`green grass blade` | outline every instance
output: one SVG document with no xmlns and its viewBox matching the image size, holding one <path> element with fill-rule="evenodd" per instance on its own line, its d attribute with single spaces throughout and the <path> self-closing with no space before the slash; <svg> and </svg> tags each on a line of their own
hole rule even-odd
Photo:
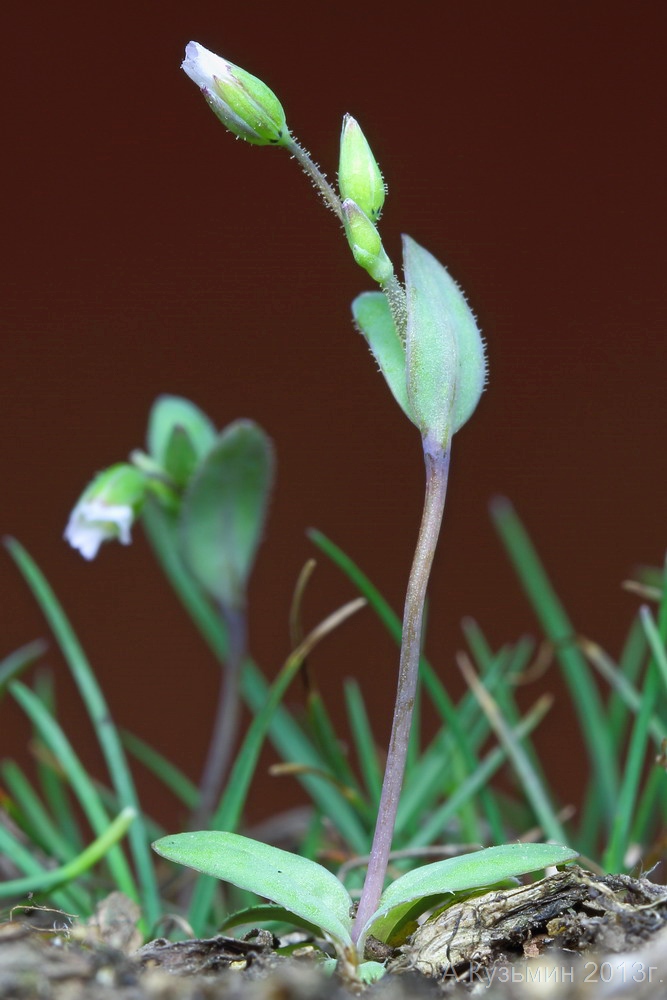
<svg viewBox="0 0 667 1000">
<path fill-rule="evenodd" d="M 155 505 L 147 505 L 142 519 L 146 532 L 160 564 L 180 600 L 217 658 L 222 662 L 227 654 L 227 634 L 224 624 L 187 572 L 179 558 L 175 520 Z M 287 711 L 278 707 L 271 722 L 269 733 L 271 741 L 283 759 L 287 761 L 299 761 L 316 768 L 325 768 L 324 762 L 310 740 Z M 357 819 L 347 803 L 323 782 L 305 775 L 300 781 L 324 814 L 333 816 L 341 825 L 341 833 L 356 850 L 365 850 L 366 838 Z M 246 660 L 241 676 L 241 695 L 252 713 L 256 714 L 265 702 L 269 686 L 259 667 L 250 660 Z"/>
<path fill-rule="evenodd" d="M 73 855 L 81 852 L 85 846 L 77 815 L 77 810 L 73 808 L 68 784 L 64 779 L 58 762 L 44 745 L 37 729 L 33 726 L 33 752 L 37 765 L 37 774 L 43 797 L 58 828 L 70 844 Z M 47 713 L 57 722 L 56 703 L 53 676 L 51 672 L 40 671 L 35 677 L 33 686 L 34 692 L 44 706 Z"/>
<path fill-rule="evenodd" d="M 581 645 L 587 657 L 600 674 L 609 684 L 624 706 L 635 715 L 640 711 L 642 700 L 642 695 L 636 686 L 632 684 L 628 677 L 600 647 L 588 640 L 583 640 Z M 659 746 L 663 739 L 667 737 L 667 728 L 658 716 L 654 714 L 650 722 L 649 728 L 653 739 Z M 610 707 L 609 725 L 615 724 L 621 726 L 618 710 L 612 715 Z M 644 644 L 644 650 L 648 647 Z"/>
<path fill-rule="evenodd" d="M 277 677 L 268 689 L 262 705 L 257 711 L 243 740 L 231 770 L 226 788 L 211 823 L 213 829 L 233 833 L 238 826 L 260 751 L 278 707 L 292 681 L 301 668 L 304 659 L 325 635 L 362 606 L 364 602 L 357 599 L 334 613 L 312 632 L 289 657 Z M 218 883 L 210 877 L 198 878 L 192 898 L 188 918 L 191 925 L 198 934 L 205 926 Z M 330 799 L 345 806 L 348 814 L 358 824 L 358 818 L 347 802 L 333 787 L 318 779 L 311 779 L 318 787 L 330 789 L 333 793 Z M 339 814 L 327 814 L 336 816 L 336 823 L 340 822 Z M 364 832 L 360 828 L 359 832 L 363 840 Z"/>
<path fill-rule="evenodd" d="M 402 626 L 400 620 L 379 591 L 349 557 L 337 546 L 317 529 L 310 529 L 307 534 L 311 541 L 330 558 L 333 563 L 348 577 L 376 614 L 396 643 L 400 646 L 402 634 Z"/>
<path fill-rule="evenodd" d="M 496 499 L 491 506 L 493 520 L 526 593 L 547 635 L 553 644 L 569 689 L 601 795 L 604 813 L 609 818 L 614 817 L 617 807 L 618 774 L 605 716 L 599 695 L 586 660 L 573 641 L 575 631 L 545 572 L 531 541 L 509 502 L 503 499 Z"/>
<path fill-rule="evenodd" d="M 233 832 L 240 820 L 242 811 L 260 751 L 276 711 L 289 686 L 301 667 L 304 658 L 321 638 L 362 606 L 362 602 L 354 601 L 335 612 L 307 637 L 290 656 L 274 681 L 267 690 L 263 705 L 256 713 L 243 740 L 230 774 L 227 788 L 216 811 L 213 822 L 215 828 Z M 343 797 L 334 791 L 336 806 L 344 802 L 351 815 L 356 816 Z M 332 787 L 320 781 L 322 787 Z M 307 760 L 298 762 L 309 764 Z"/>
<path fill-rule="evenodd" d="M 17 898 L 32 891 L 36 881 L 44 877 L 49 871 L 36 859 L 34 850 L 27 847 L 22 843 L 5 828 L 2 821 L 2 816 L 0 812 L 0 852 L 5 858 L 10 860 L 17 869 L 25 873 L 25 877 L 7 880 L 0 883 L 0 898 Z M 67 913 L 73 914 L 86 913 L 84 909 L 79 910 L 79 901 L 65 888 L 56 888 L 50 895 L 50 902 Z"/>
<path fill-rule="evenodd" d="M 362 808 L 363 812 L 372 820 L 373 816 L 368 816 L 368 808 L 363 808 L 363 796 L 357 780 L 343 751 L 329 714 L 319 691 L 313 688 L 308 695 L 308 712 L 311 728 L 320 753 L 337 781 L 351 790 Z"/>
<path fill-rule="evenodd" d="M 633 621 L 628 632 L 618 663 L 618 672 L 629 684 L 635 684 L 647 659 L 648 646 L 640 618 L 637 616 Z M 628 705 L 624 701 L 619 691 L 614 688 L 608 703 L 608 716 L 610 731 L 616 736 L 618 749 L 623 744 L 629 721 Z"/>
<path fill-rule="evenodd" d="M 667 642 L 667 612 L 663 615 L 660 629 L 656 625 L 649 608 L 644 605 L 640 610 L 640 617 L 653 659 L 658 671 L 663 690 L 667 692 L 667 652 L 665 648 L 665 642 Z"/>
<path fill-rule="evenodd" d="M 109 818 L 93 783 L 61 727 L 49 714 L 40 700 L 33 692 L 19 681 L 13 681 L 10 686 L 9 690 L 36 727 L 42 739 L 59 762 L 94 832 L 99 838 L 109 826 Z M 132 874 L 122 851 L 118 847 L 109 851 L 108 858 L 109 867 L 118 888 L 134 899 L 138 898 Z"/>
<path fill-rule="evenodd" d="M 11 804 L 6 807 L 18 827 L 25 832 L 31 843 L 30 851 L 36 847 L 40 848 L 49 859 L 54 858 L 64 862 L 71 860 L 76 853 L 71 844 L 54 823 L 24 773 L 15 761 L 7 760 L 2 763 L 0 770 L 5 785 L 11 799 Z M 74 906 L 81 917 L 92 913 L 92 903 L 89 895 L 81 885 L 70 885 L 67 890 L 70 901 L 69 906 Z"/>
<path fill-rule="evenodd" d="M 632 821 L 635 812 L 645 760 L 651 720 L 655 706 L 661 693 L 667 690 L 667 654 L 665 647 L 667 640 L 667 588 L 659 609 L 659 624 L 657 626 L 647 605 L 640 608 L 640 618 L 651 653 L 646 675 L 642 687 L 641 704 L 632 731 L 621 786 L 617 816 L 613 824 L 611 838 L 603 857 L 603 864 L 608 870 L 615 871 L 622 867 L 627 851 Z"/>
<path fill-rule="evenodd" d="M 39 569 L 23 547 L 13 539 L 7 539 L 6 545 L 34 595 L 54 634 L 76 682 L 94 728 L 121 806 L 133 809 L 137 816 L 129 831 L 129 839 L 142 892 L 143 917 L 148 925 L 154 924 L 160 915 L 161 907 L 149 845 L 135 789 L 119 738 L 104 697 L 81 646 L 52 589 Z"/>
<path fill-rule="evenodd" d="M 298 779 L 323 814 L 330 817 L 352 850 L 358 853 L 366 853 L 369 845 L 369 840 L 366 830 L 351 807 L 334 787 L 320 779 L 307 776 Z M 274 746 L 285 761 L 297 761 L 306 765 L 323 769 L 325 765 L 313 743 L 294 722 L 287 711 L 280 706 L 276 710 L 269 726 L 269 736 Z M 247 663 L 241 681 L 243 695 L 253 714 L 260 711 L 268 696 L 269 684 L 254 663 Z"/>
<path fill-rule="evenodd" d="M 17 678 L 28 668 L 40 659 L 48 648 L 48 644 L 43 640 L 36 640 L 21 647 L 0 661 L 0 698 L 4 694 L 9 682 Z"/>
<path fill-rule="evenodd" d="M 667 780 L 664 769 L 657 761 L 650 771 L 638 801 L 633 818 L 633 824 L 628 843 L 643 845 L 645 849 L 651 846 L 651 839 L 662 833 L 663 818 L 667 813 Z M 646 871 L 650 866 L 650 859 L 643 858 L 642 868 Z"/>
<path fill-rule="evenodd" d="M 375 811 L 378 807 L 381 793 L 383 774 L 378 758 L 377 750 L 360 685 L 355 679 L 347 679 L 344 684 L 344 692 L 349 722 L 349 729 L 355 744 L 356 755 L 370 802 Z"/>
<path fill-rule="evenodd" d="M 474 697 L 469 696 L 460 707 L 454 705 L 444 686 L 427 660 L 423 656 L 420 660 L 420 673 L 425 691 L 443 719 L 451 729 L 453 735 L 446 749 L 438 750 L 446 755 L 443 759 L 453 759 L 452 754 L 462 753 L 470 771 L 474 771 L 476 764 L 476 756 L 466 728 L 472 722 L 480 744 L 485 735 L 486 724 L 475 707 Z M 353 561 L 337 546 L 319 531 L 310 530 L 308 536 L 348 578 L 366 600 L 397 645 L 401 644 L 402 628 L 400 620 L 375 586 Z M 426 797 L 428 787 L 432 796 L 437 795 L 442 783 L 439 775 L 432 774 L 430 785 L 421 785 L 423 772 L 415 764 L 416 772 L 405 785 L 397 819 L 396 836 L 399 842 L 411 823 L 411 817 L 419 812 L 419 807 L 412 811 L 403 805 L 406 796 L 415 795 Z M 482 801 L 488 820 L 497 834 L 502 828 L 502 822 L 492 796 L 482 791 Z M 474 823 L 474 814 L 467 811 L 467 821 Z M 451 777 L 460 779 L 463 772 L 459 771 Z"/>
<path fill-rule="evenodd" d="M 0 885 L 0 898 L 7 898 L 25 893 L 33 893 L 52 892 L 72 881 L 81 877 L 85 872 L 104 858 L 127 832 L 136 814 L 131 808 L 125 808 L 108 826 L 99 837 L 84 850 L 80 855 L 58 868 L 46 871 L 42 869 L 26 877 L 7 881 Z M 0 848 L 7 850 L 6 832 L 0 826 Z M 68 897 L 62 897 L 66 902 Z"/>
<path fill-rule="evenodd" d="M 490 781 L 493 776 L 506 761 L 507 755 L 504 747 L 495 747 L 484 756 L 476 769 L 453 793 L 449 798 L 428 817 L 406 847 L 418 847 L 441 842 L 446 830 L 446 826 L 457 813 L 465 801 L 473 796 Z M 539 725 L 551 706 L 552 698 L 543 695 L 515 728 L 513 732 L 516 740 L 524 739 Z"/>
<path fill-rule="evenodd" d="M 5 760 L 0 766 L 0 772 L 6 788 L 16 807 L 18 818 L 15 819 L 33 842 L 49 854 L 61 861 L 69 861 L 76 852 L 67 838 L 58 829 L 36 793 L 27 777 L 17 763 L 12 760 Z"/>
<path fill-rule="evenodd" d="M 645 762 L 650 721 L 659 690 L 660 678 L 653 659 L 643 685 L 642 702 L 632 730 L 620 789 L 617 815 L 612 827 L 611 837 L 603 856 L 603 866 L 607 871 L 616 872 L 623 868 L 629 841 L 629 835 L 639 792 L 641 777 Z"/>
<path fill-rule="evenodd" d="M 199 793 L 196 785 L 178 768 L 158 751 L 134 734 L 121 729 L 120 736 L 123 745 L 133 757 L 145 767 L 190 811 L 194 810 L 198 801 Z"/>
<path fill-rule="evenodd" d="M 45 748 L 43 754 L 40 749 L 42 742 L 37 737 L 37 769 L 39 784 L 45 801 L 53 817 L 56 824 L 71 845 L 73 852 L 78 853 L 84 848 L 83 840 L 67 784 L 55 763 L 40 758 L 50 756 Z"/>
<path fill-rule="evenodd" d="M 516 737 L 515 732 L 502 716 L 497 704 L 481 683 L 469 659 L 462 654 L 459 658 L 459 665 L 467 682 L 473 691 L 497 736 L 513 765 L 515 771 L 521 782 L 526 796 L 545 835 L 556 843 L 566 844 L 568 839 L 551 803 L 543 782 L 533 767 L 529 755 Z"/>
</svg>

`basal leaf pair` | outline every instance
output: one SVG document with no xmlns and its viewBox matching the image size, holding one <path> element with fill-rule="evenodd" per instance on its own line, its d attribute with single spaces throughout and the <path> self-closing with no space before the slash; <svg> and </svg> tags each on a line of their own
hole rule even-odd
<svg viewBox="0 0 667 1000">
<path fill-rule="evenodd" d="M 560 845 L 520 843 L 491 848 L 429 864 L 413 870 L 397 879 L 383 892 L 377 909 L 367 921 L 355 944 L 352 937 L 354 902 L 341 881 L 330 871 L 310 860 L 236 834 L 219 831 L 203 831 L 167 836 L 155 842 L 152 847 L 161 856 L 255 893 L 276 903 L 292 914 L 296 923 L 318 928 L 334 947 L 338 960 L 353 967 L 361 964 L 361 979 L 381 974 L 379 963 L 363 963 L 364 946 L 369 935 L 387 942 L 409 909 L 412 918 L 444 901 L 513 879 L 518 876 L 573 860 L 577 853 Z"/>
</svg>

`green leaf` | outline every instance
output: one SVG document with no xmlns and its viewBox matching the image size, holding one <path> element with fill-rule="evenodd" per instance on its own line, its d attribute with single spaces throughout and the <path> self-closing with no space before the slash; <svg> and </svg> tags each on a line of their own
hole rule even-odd
<svg viewBox="0 0 667 1000">
<path fill-rule="evenodd" d="M 373 923 L 396 906 L 401 906 L 408 901 L 437 894 L 454 893 L 485 887 L 521 875 L 572 860 L 578 856 L 576 852 L 564 846 L 552 844 L 527 844 L 517 843 L 486 849 L 422 866 L 407 873 L 392 883 L 382 894 L 378 909 L 368 922 L 362 934 L 362 940 L 369 931 L 373 934 Z"/>
<path fill-rule="evenodd" d="M 326 937 L 342 950 L 351 947 L 351 918 L 349 913 L 352 901 L 341 882 L 328 870 L 310 860 L 236 834 L 220 831 L 185 833 L 164 837 L 152 844 L 154 850 L 163 857 L 250 891 L 279 904 L 292 913 L 321 928 Z"/>
<path fill-rule="evenodd" d="M 186 484 L 197 462 L 201 460 L 216 441 L 216 430 L 209 418 L 196 406 L 185 398 L 169 395 L 162 395 L 157 398 L 150 412 L 147 436 L 147 447 L 150 454 L 157 462 L 180 485 Z"/>
<path fill-rule="evenodd" d="M 406 355 L 405 348 L 396 329 L 387 299 L 382 292 L 365 292 L 358 296 L 352 304 L 354 322 L 367 341 L 373 355 L 394 397 L 405 414 L 413 423 L 417 422 L 411 409 L 408 397 L 406 377 Z"/>
<path fill-rule="evenodd" d="M 375 961 L 368 961 L 360 964 L 357 968 L 357 978 L 363 983 L 369 985 L 377 981 L 386 974 L 386 967 L 382 963 Z"/>
<path fill-rule="evenodd" d="M 181 487 L 185 487 L 196 470 L 198 462 L 198 454 L 186 430 L 181 426 L 175 426 L 168 439 L 165 451 L 165 469 L 176 484 Z"/>
<path fill-rule="evenodd" d="M 51 891 L 79 878 L 90 868 L 103 859 L 125 834 L 136 817 L 134 808 L 126 807 L 119 814 L 96 839 L 78 856 L 62 866 L 39 873 L 31 873 L 25 877 L 6 881 L 0 885 L 0 899 L 24 894 Z M 3 850 L 8 851 L 5 839 L 11 836 L 3 830 L 0 831 Z"/>
<path fill-rule="evenodd" d="M 228 426 L 221 434 L 202 462 L 185 493 L 181 515 L 181 537 L 184 559 L 196 580 L 206 592 L 218 602 L 229 607 L 238 607 L 244 603 L 246 585 L 262 533 L 273 476 L 273 453 L 269 439 L 257 425 L 250 421 L 240 420 Z"/>
<path fill-rule="evenodd" d="M 301 928 L 316 937 L 321 934 L 319 925 L 314 924 L 282 906 L 275 904 L 256 904 L 244 908 L 233 913 L 226 917 L 218 927 L 218 932 L 222 933 L 228 929 L 244 925 L 256 926 L 258 923 L 275 922 L 290 924 Z"/>
<path fill-rule="evenodd" d="M 486 380 L 486 364 L 483 342 L 473 314 L 462 291 L 443 266 L 428 252 L 408 236 L 403 236 L 403 253 L 407 300 L 406 370 L 408 399 L 420 430 L 446 448 L 451 437 L 470 417 L 477 405 Z"/>
</svg>

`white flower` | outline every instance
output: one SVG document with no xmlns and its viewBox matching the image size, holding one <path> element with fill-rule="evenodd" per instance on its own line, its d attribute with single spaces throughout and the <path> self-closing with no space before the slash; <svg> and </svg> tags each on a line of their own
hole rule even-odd
<svg viewBox="0 0 667 1000">
<path fill-rule="evenodd" d="M 73 510 L 64 534 L 65 539 L 88 560 L 95 558 L 101 544 L 105 541 L 116 539 L 123 544 L 129 544 L 131 540 L 131 526 L 134 520 L 134 512 L 130 506 L 110 506 L 100 501 L 93 500 L 88 502 L 80 501 Z"/>
<path fill-rule="evenodd" d="M 284 111 L 277 97 L 263 82 L 249 73 L 215 54 L 198 43 L 191 41 L 186 48 L 186 56 L 181 68 L 201 90 L 207 102 L 216 115 L 232 133 L 255 145 L 281 144 L 289 140 Z"/>
<path fill-rule="evenodd" d="M 197 42 L 191 41 L 186 47 L 184 60 L 181 67 L 194 83 L 202 89 L 209 89 L 213 87 L 215 79 L 223 80 L 228 79 L 230 74 L 231 64 Z"/>
<path fill-rule="evenodd" d="M 84 492 L 71 513 L 64 535 L 65 540 L 89 560 L 95 558 L 102 543 L 111 540 L 117 540 L 126 545 L 131 542 L 131 527 L 141 507 L 145 493 L 146 477 L 142 472 L 127 464 L 118 464 L 99 474 Z"/>
</svg>

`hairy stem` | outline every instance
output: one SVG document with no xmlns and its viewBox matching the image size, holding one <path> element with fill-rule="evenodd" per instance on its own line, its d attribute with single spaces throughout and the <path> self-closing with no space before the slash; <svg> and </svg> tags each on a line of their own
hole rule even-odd
<svg viewBox="0 0 667 1000">
<path fill-rule="evenodd" d="M 297 161 L 319 191 L 325 203 L 337 216 L 342 223 L 343 217 L 341 202 L 334 189 L 329 183 L 323 173 L 312 159 L 307 150 L 294 139 L 291 137 L 285 148 Z"/>
<path fill-rule="evenodd" d="M 228 656 L 223 668 L 214 727 L 199 787 L 200 795 L 198 805 L 192 817 L 192 828 L 202 828 L 206 826 L 217 805 L 230 764 L 238 732 L 240 709 L 239 678 L 241 667 L 247 651 L 247 622 L 245 608 L 223 607 L 221 612 L 228 630 Z"/>
<path fill-rule="evenodd" d="M 352 932 L 353 941 L 357 941 L 367 921 L 377 909 L 384 884 L 403 779 L 417 683 L 420 654 L 423 612 L 427 586 L 443 515 L 447 484 L 450 451 L 426 438 L 423 443 L 426 472 L 426 486 L 423 514 L 406 594 L 397 691 L 389 748 L 376 825 L 368 868 Z"/>
<path fill-rule="evenodd" d="M 406 339 L 407 317 L 407 303 L 405 290 L 394 272 L 390 279 L 381 286 L 386 298 L 391 312 L 395 327 L 403 345 L 405 345 Z"/>
<path fill-rule="evenodd" d="M 341 223 L 343 223 L 343 211 L 341 201 L 335 190 L 305 148 L 299 144 L 291 135 L 285 147 L 290 154 L 295 158 L 321 195 L 327 207 L 333 211 Z M 407 320 L 407 312 L 405 291 L 394 272 L 386 283 L 382 283 L 381 287 L 387 298 L 396 327 L 403 342 L 405 342 L 405 328 Z"/>
</svg>

